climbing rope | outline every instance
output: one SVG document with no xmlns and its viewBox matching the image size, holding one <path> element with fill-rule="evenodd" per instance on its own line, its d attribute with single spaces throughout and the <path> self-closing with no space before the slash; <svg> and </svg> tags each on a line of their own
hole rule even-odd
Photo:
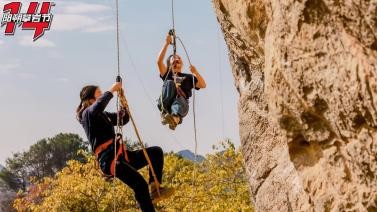
<svg viewBox="0 0 377 212">
<path fill-rule="evenodd" d="M 114 158 L 115 162 L 113 186 L 113 208 L 114 212 L 116 211 L 115 187 L 116 169 L 117 161 L 117 136 L 120 136 L 121 141 L 123 145 L 123 135 L 122 126 L 123 126 L 121 114 L 121 109 L 124 108 L 127 112 L 130 119 L 138 140 L 148 164 L 154 180 L 156 189 L 158 196 L 160 196 L 160 184 L 155 173 L 152 163 L 143 143 L 139 132 L 134 119 L 132 115 L 125 95 L 124 90 L 120 91 L 122 92 L 118 92 L 116 104 L 117 112 L 117 117 L 116 136 L 114 142 Z M 119 0 L 116 0 L 116 47 L 117 53 L 116 51 L 117 57 L 117 73 L 116 82 L 122 82 L 122 79 L 120 75 L 120 44 L 119 40 L 120 36 L 119 21 Z M 128 154 L 125 151 L 124 154 Z"/>
<path fill-rule="evenodd" d="M 114 140 L 114 158 L 115 162 L 114 167 L 115 165 L 113 176 L 113 211 L 116 212 L 115 183 L 116 176 L 117 156 L 117 141 L 118 143 L 117 136 L 121 135 L 120 136 L 121 142 L 123 142 L 123 136 L 121 119 L 120 114 L 120 109 L 121 111 L 120 104 L 120 97 L 118 92 L 116 103 L 117 115 L 117 121 L 116 132 Z M 120 59 L 119 30 L 119 4 L 118 0 L 116 0 L 115 4 L 116 8 L 116 41 L 117 69 L 117 76 L 116 80 L 117 82 L 121 82 L 120 71 Z"/>
<path fill-rule="evenodd" d="M 123 107 L 125 107 L 130 119 L 136 135 L 138 139 L 139 143 L 142 148 L 142 150 L 149 166 L 149 168 L 151 172 L 155 183 L 156 189 L 158 196 L 160 196 L 160 183 L 158 180 L 153 167 L 149 156 L 147 152 L 144 144 L 142 141 L 139 131 L 137 127 L 134 119 L 130 111 L 130 109 L 127 101 L 125 95 L 124 90 L 123 93 L 123 99 L 124 97 Z"/>
<path fill-rule="evenodd" d="M 174 4 L 174 0 L 171 0 L 171 4 L 172 24 L 172 28 L 169 32 L 170 35 L 173 36 L 173 54 L 175 57 L 177 46 L 176 39 L 178 39 L 184 50 L 186 56 L 188 60 L 190 67 L 192 66 L 191 59 L 189 55 L 186 47 L 184 43 L 180 37 L 176 35 L 175 24 L 175 19 Z M 195 84 L 195 79 L 193 75 L 192 79 L 193 85 L 193 111 L 194 129 L 195 149 L 195 162 L 197 162 L 197 146 L 198 148 L 197 135 L 196 116 L 196 112 L 195 101 L 196 93 L 195 89 L 196 85 Z M 164 81 L 165 82 L 167 77 L 169 73 L 172 69 L 172 66 L 170 66 L 165 78 Z M 162 107 L 163 107 L 162 100 L 162 98 L 160 98 Z"/>
<path fill-rule="evenodd" d="M 172 0 L 171 3 L 171 7 L 172 23 L 172 31 L 171 29 L 169 33 L 172 37 L 173 35 L 173 54 L 175 57 L 176 53 L 176 37 L 175 22 L 174 4 L 174 0 Z"/>
<path fill-rule="evenodd" d="M 132 115 L 124 93 L 121 97 L 118 92 L 117 101 L 117 108 L 118 112 L 117 123 L 117 133 L 122 134 L 122 126 L 120 114 L 121 107 L 120 105 L 126 109 L 139 142 L 141 146 L 146 159 L 150 167 L 151 172 L 153 176 L 157 190 L 158 195 L 160 195 L 159 187 L 159 183 L 155 174 L 153 167 L 138 130 L 134 119 Z M 172 22 L 173 28 L 169 32 L 172 37 L 173 35 L 173 55 L 176 55 L 177 46 L 176 39 L 178 39 L 182 46 L 184 50 L 189 63 L 191 68 L 192 65 L 190 57 L 186 48 L 181 38 L 176 36 L 174 15 L 174 0 L 172 0 Z M 117 81 L 121 83 L 120 70 L 120 44 L 119 40 L 120 36 L 119 23 L 119 0 L 116 0 L 116 17 L 117 45 Z M 196 95 L 195 88 L 195 79 L 193 75 L 192 79 L 193 85 L 193 113 L 194 125 L 195 155 L 195 162 L 197 162 L 197 152 L 198 146 L 197 137 L 196 114 L 195 99 Z M 196 171 L 196 166 L 194 166 L 193 177 L 193 187 L 195 187 Z M 171 70 L 172 72 L 172 66 L 170 66 L 167 74 L 164 80 L 165 81 Z M 116 211 L 116 203 L 114 197 L 114 211 Z M 115 158 L 116 156 L 116 148 L 117 142 L 114 142 L 115 148 Z M 193 200 L 194 196 L 194 189 L 191 196 L 191 200 Z M 193 202 L 195 201 L 191 201 L 191 206 L 191 210 L 193 210 Z M 124 98 L 122 102 L 120 102 L 120 98 Z M 114 179 L 116 176 L 116 172 L 114 172 Z"/>
<path fill-rule="evenodd" d="M 193 211 L 193 207 L 195 190 L 195 184 L 197 172 L 196 167 L 198 153 L 197 152 L 198 147 L 197 134 L 196 115 L 196 109 L 195 105 L 196 101 L 196 91 L 195 86 L 196 88 L 195 82 L 195 78 L 193 74 L 192 78 L 193 88 L 193 101 L 192 106 L 193 110 L 193 119 L 194 139 L 194 160 L 195 162 L 193 172 L 192 181 L 192 185 L 193 191 L 192 191 L 190 199 L 191 199 L 191 211 Z M 177 36 L 178 41 L 179 41 L 183 48 L 187 59 L 190 65 L 190 69 L 192 66 L 192 65 L 190 57 L 186 48 L 181 38 Z"/>
<path fill-rule="evenodd" d="M 172 27 L 169 31 L 169 35 L 173 37 L 173 42 L 171 43 L 173 47 L 173 59 L 175 58 L 177 49 L 176 40 L 175 20 L 174 5 L 174 0 L 172 0 L 171 3 L 171 13 L 172 23 Z M 165 76 L 163 80 L 163 84 L 165 84 L 170 72 L 172 72 L 174 81 L 176 84 L 176 74 L 173 70 L 172 68 L 172 64 L 170 64 L 168 68 L 167 73 L 165 73 Z M 162 113 L 169 111 L 165 109 L 162 98 L 163 94 L 163 89 L 161 89 L 161 94 L 159 100 L 160 100 L 161 110 L 161 115 Z M 170 61 L 168 62 L 170 63 Z"/>
<path fill-rule="evenodd" d="M 174 0 L 171 1 L 171 6 L 172 24 L 172 28 L 173 29 L 169 30 L 169 35 L 173 37 L 173 42 L 171 43 L 173 46 L 173 58 L 175 57 L 176 53 L 176 36 L 175 27 L 174 8 Z M 176 74 L 172 69 L 172 64 L 170 64 L 168 68 L 167 73 L 165 73 L 165 76 L 163 80 L 163 84 L 164 86 L 170 73 L 171 71 L 175 77 L 175 73 Z M 166 110 L 164 106 L 162 97 L 163 95 L 163 89 L 162 87 L 160 98 L 159 97 L 161 108 L 161 117 L 164 112 L 168 112 L 168 110 Z M 174 79 L 176 78 L 174 77 L 173 77 Z M 170 61 L 168 62 L 170 63 Z M 163 77 L 162 75 L 161 77 Z"/>
<path fill-rule="evenodd" d="M 139 84 L 142 88 L 143 92 L 151 106 L 151 107 L 155 107 L 155 101 L 148 92 L 146 88 L 145 84 L 141 76 L 140 77 L 140 72 L 136 65 L 130 53 L 126 40 L 123 37 L 121 32 L 121 36 L 120 36 L 123 46 L 124 49 L 127 55 L 130 62 L 131 68 L 134 74 L 139 82 Z M 171 133 L 168 133 L 171 137 L 173 142 L 177 143 L 180 147 L 182 149 L 188 149 L 187 147 L 183 145 L 175 135 Z M 157 113 L 152 113 L 155 115 L 157 115 Z M 169 129 L 166 129 L 167 131 L 167 133 Z"/>
<path fill-rule="evenodd" d="M 193 189 L 190 197 L 191 201 L 191 211 L 193 211 L 194 198 L 195 192 L 195 188 L 196 174 L 197 176 L 196 169 L 197 157 L 198 153 L 197 152 L 198 146 L 196 116 L 196 109 L 195 105 L 196 101 L 196 91 L 195 78 L 193 74 L 192 78 L 193 88 L 193 101 L 192 106 L 193 110 L 193 120 L 194 140 L 194 148 L 195 162 L 193 171 L 192 182 L 192 187 Z M 172 21 L 172 25 L 173 27 L 171 31 L 170 29 L 170 33 L 173 37 L 173 49 L 174 57 L 176 54 L 176 40 L 177 38 L 183 48 L 188 61 L 191 69 L 192 66 L 191 59 L 189 55 L 186 47 L 184 43 L 180 37 L 176 35 L 175 24 L 174 4 L 174 0 L 171 0 Z"/>
<path fill-rule="evenodd" d="M 140 71 L 138 67 L 136 65 L 132 56 L 130 52 L 131 52 L 127 44 L 128 43 L 126 39 L 122 35 L 122 31 L 119 31 L 120 36 L 120 43 L 122 46 L 128 58 L 128 61 L 130 61 L 130 68 L 133 72 L 133 76 L 134 74 L 136 76 L 140 86 L 142 87 L 143 92 L 145 95 L 148 101 L 152 107 L 155 107 L 154 103 L 155 101 L 151 96 L 148 91 L 145 85 L 145 83 L 140 75 Z M 178 146 L 182 149 L 188 149 L 188 147 L 187 147 L 180 142 L 180 140 L 182 140 L 172 133 L 171 133 L 169 129 L 166 129 L 167 134 L 170 136 L 173 142 L 174 143 L 178 144 Z M 116 13 L 114 8 L 112 8 L 112 10 L 114 14 Z M 154 117 L 157 118 L 157 113 L 152 113 L 156 116 Z M 113 21 L 115 22 L 115 18 L 112 16 L 113 17 Z M 158 114 L 158 119 L 160 119 L 160 117 Z"/>
</svg>

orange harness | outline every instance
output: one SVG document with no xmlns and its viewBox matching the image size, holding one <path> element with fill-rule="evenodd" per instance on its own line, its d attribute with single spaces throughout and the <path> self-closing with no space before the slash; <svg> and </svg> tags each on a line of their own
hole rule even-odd
<svg viewBox="0 0 377 212">
<path fill-rule="evenodd" d="M 115 168 L 116 162 L 121 154 L 124 153 L 125 159 L 128 163 L 129 161 L 129 160 L 126 147 L 123 143 L 124 142 L 119 142 L 119 140 L 117 140 L 118 144 L 120 146 L 117 151 L 116 156 L 111 163 L 110 172 L 111 176 L 114 176 L 115 172 Z M 107 149 L 109 146 L 113 144 L 113 139 L 111 139 L 106 142 L 102 144 L 95 149 L 95 154 L 98 160 L 100 153 Z"/>
</svg>

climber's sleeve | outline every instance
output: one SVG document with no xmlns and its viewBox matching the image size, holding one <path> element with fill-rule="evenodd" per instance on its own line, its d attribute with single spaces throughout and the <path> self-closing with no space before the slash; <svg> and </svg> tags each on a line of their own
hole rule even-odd
<svg viewBox="0 0 377 212">
<path fill-rule="evenodd" d="M 198 82 L 198 80 L 196 76 L 192 75 L 192 76 L 194 79 L 195 88 L 196 90 L 200 90 L 201 89 L 196 86 Z"/>
<path fill-rule="evenodd" d="M 163 76 L 159 75 L 162 80 L 164 81 L 166 79 L 171 79 L 172 75 L 171 71 L 166 71 L 166 72 Z"/>
<path fill-rule="evenodd" d="M 95 115 L 104 111 L 108 104 L 111 99 L 112 99 L 113 95 L 110 91 L 106 91 L 99 99 L 97 99 L 95 103 L 94 103 L 88 108 L 89 112 L 90 113 Z"/>
<path fill-rule="evenodd" d="M 126 110 L 124 109 L 123 109 L 118 113 L 120 113 L 120 117 L 122 117 L 122 125 L 124 125 L 128 123 L 129 121 L 129 116 Z M 105 112 L 105 113 L 110 119 L 113 126 L 116 126 L 117 124 L 117 113 Z"/>
</svg>

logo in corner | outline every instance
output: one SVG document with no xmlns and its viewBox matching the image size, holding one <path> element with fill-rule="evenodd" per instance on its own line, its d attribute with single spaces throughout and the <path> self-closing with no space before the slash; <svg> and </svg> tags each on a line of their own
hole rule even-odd
<svg viewBox="0 0 377 212">
<path fill-rule="evenodd" d="M 20 27 L 24 30 L 34 30 L 33 42 L 35 41 L 44 35 L 45 31 L 50 30 L 51 22 L 52 24 L 53 14 L 49 11 L 51 11 L 52 6 L 56 6 L 54 2 L 44 2 L 40 3 L 36 2 L 30 2 L 28 9 L 26 13 L 20 13 L 21 8 L 22 6 L 21 2 L 12 2 L 4 5 L 2 18 L 1 21 L 1 27 L 5 27 L 5 35 L 14 35 L 15 33 L 16 27 Z M 40 6 L 40 12 L 37 11 Z"/>
</svg>

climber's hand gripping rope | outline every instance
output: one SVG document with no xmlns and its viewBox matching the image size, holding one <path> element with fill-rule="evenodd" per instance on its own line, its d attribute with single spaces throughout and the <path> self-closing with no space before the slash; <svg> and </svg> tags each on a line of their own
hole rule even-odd
<svg viewBox="0 0 377 212">
<path fill-rule="evenodd" d="M 176 45 L 176 34 L 175 29 L 170 29 L 169 32 L 169 34 L 172 38 L 172 42 L 170 42 L 172 46 L 173 44 L 173 54 L 176 55 L 176 48 L 177 50 Z"/>
<path fill-rule="evenodd" d="M 128 109 L 128 103 L 125 97 L 124 90 L 122 87 L 118 92 L 119 101 L 122 108 L 127 109 Z M 120 82 L 120 83 L 122 82 L 122 78 L 119 76 L 117 76 L 116 81 L 116 82 Z"/>
</svg>

